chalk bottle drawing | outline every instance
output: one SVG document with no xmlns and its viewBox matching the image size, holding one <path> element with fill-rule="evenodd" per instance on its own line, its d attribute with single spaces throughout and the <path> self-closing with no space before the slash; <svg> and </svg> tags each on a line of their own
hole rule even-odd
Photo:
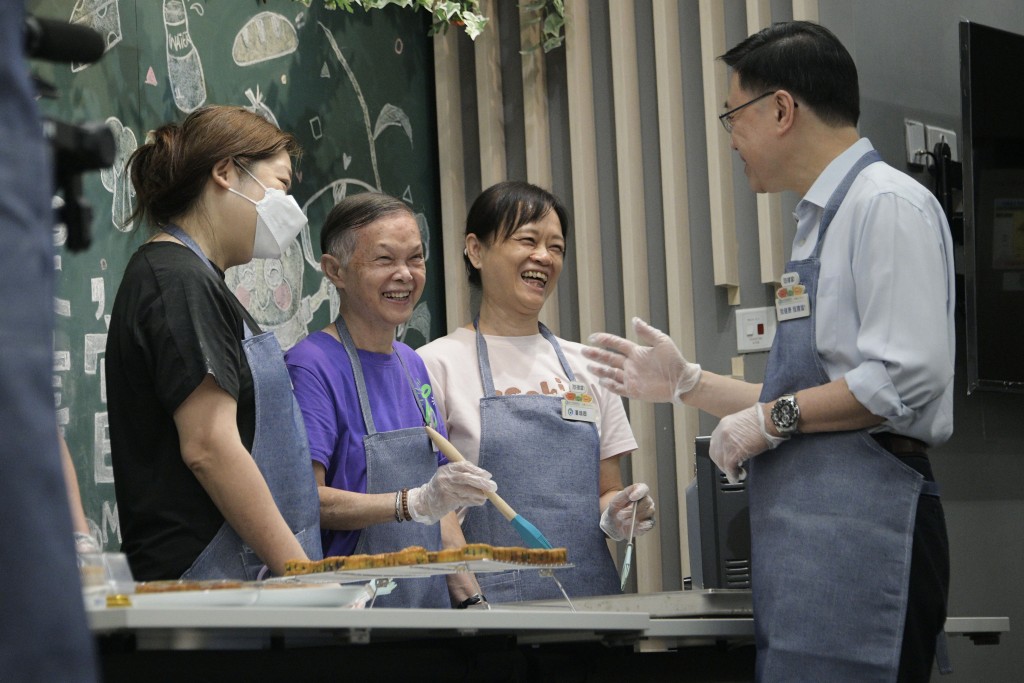
<svg viewBox="0 0 1024 683">
<path fill-rule="evenodd" d="M 165 27 L 167 50 L 168 76 L 175 104 L 182 112 L 190 113 L 202 105 L 206 99 L 205 79 L 199 54 L 193 43 L 188 28 L 187 11 L 183 0 L 163 0 L 163 16 Z"/>
</svg>

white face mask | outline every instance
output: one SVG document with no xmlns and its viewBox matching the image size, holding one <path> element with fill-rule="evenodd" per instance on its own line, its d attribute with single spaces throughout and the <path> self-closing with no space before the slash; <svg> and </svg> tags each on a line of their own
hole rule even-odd
<svg viewBox="0 0 1024 683">
<path fill-rule="evenodd" d="M 306 217 L 294 198 L 278 188 L 267 188 L 247 169 L 239 164 L 235 164 L 252 177 L 265 191 L 264 197 L 258 202 L 229 187 L 229 191 L 246 199 L 256 206 L 257 218 L 253 252 L 253 258 L 281 258 L 308 222 Z"/>
</svg>

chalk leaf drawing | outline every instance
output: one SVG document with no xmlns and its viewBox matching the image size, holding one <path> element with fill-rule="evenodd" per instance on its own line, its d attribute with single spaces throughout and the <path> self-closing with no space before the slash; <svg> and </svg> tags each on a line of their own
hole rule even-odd
<svg viewBox="0 0 1024 683">
<path fill-rule="evenodd" d="M 381 133 L 385 129 L 390 126 L 401 126 L 405 132 L 412 146 L 413 141 L 411 124 L 409 118 L 403 110 L 387 102 L 382 108 L 378 115 L 373 134 L 375 140 Z"/>
<path fill-rule="evenodd" d="M 296 31 L 286 17 L 273 12 L 261 12 L 246 22 L 236 35 L 232 47 L 232 58 L 238 66 L 247 66 L 291 54 L 298 48 L 298 39 Z"/>
</svg>

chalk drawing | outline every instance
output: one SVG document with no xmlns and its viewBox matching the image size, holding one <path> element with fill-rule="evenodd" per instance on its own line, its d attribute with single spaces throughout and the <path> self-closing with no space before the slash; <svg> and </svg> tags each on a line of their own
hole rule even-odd
<svg viewBox="0 0 1024 683">
<path fill-rule="evenodd" d="M 165 29 L 168 76 L 175 104 L 181 111 L 188 113 L 198 108 L 205 102 L 207 97 L 204 73 L 199 53 L 192 41 L 188 26 L 187 10 L 182 0 L 163 0 L 163 17 Z"/>
<path fill-rule="evenodd" d="M 99 530 L 103 547 L 110 541 L 111 532 L 116 538 L 119 546 L 122 541 L 121 530 L 120 526 L 116 501 L 112 502 L 104 499 L 102 507 L 102 526 Z M 91 524 L 90 531 L 93 531 Z"/>
<path fill-rule="evenodd" d="M 276 117 L 271 109 L 265 104 L 263 96 L 257 84 L 255 94 L 251 88 L 246 89 L 245 94 L 251 105 L 244 108 L 262 117 L 279 128 L 280 126 Z"/>
<path fill-rule="evenodd" d="M 122 40 L 118 0 L 78 0 L 73 8 L 69 22 L 89 27 L 101 34 L 105 40 L 105 53 Z M 72 63 L 71 68 L 72 72 L 78 72 L 88 67 L 89 63 Z"/>
<path fill-rule="evenodd" d="M 114 479 L 112 465 L 110 456 L 111 452 L 109 434 L 108 413 L 104 411 L 94 413 L 93 471 L 95 483 L 113 483 Z"/>
<path fill-rule="evenodd" d="M 103 278 L 91 278 L 91 301 L 99 303 L 95 315 L 95 319 L 99 320 L 103 315 L 105 304 L 105 290 Z"/>
<path fill-rule="evenodd" d="M 111 209 L 112 225 L 121 232 L 131 232 L 134 228 L 134 221 L 129 221 L 135 197 L 135 190 L 126 171 L 126 162 L 138 146 L 136 135 L 130 128 L 125 126 L 117 117 L 110 117 L 104 121 L 113 133 L 116 145 L 116 154 L 113 166 L 100 170 L 101 183 L 105 189 L 113 194 Z"/>
<path fill-rule="evenodd" d="M 236 35 L 232 47 L 232 58 L 238 66 L 247 66 L 291 54 L 298 48 L 298 37 L 295 29 L 285 16 L 272 12 L 261 12 L 246 22 Z"/>
<path fill-rule="evenodd" d="M 380 135 L 383 130 L 390 126 L 400 126 L 406 134 L 412 147 L 413 137 L 411 124 L 409 119 L 402 109 L 401 109 L 389 103 L 383 106 L 379 114 L 374 128 L 373 137 L 374 141 Z"/>
<path fill-rule="evenodd" d="M 103 333 L 88 333 L 84 335 L 84 372 L 89 375 L 94 375 L 97 373 L 98 365 L 97 359 L 101 353 L 105 353 L 107 334 Z"/>
</svg>

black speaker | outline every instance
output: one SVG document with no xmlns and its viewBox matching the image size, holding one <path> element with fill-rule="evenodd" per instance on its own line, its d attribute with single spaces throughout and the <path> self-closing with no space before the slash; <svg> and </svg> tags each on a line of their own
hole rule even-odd
<svg viewBox="0 0 1024 683">
<path fill-rule="evenodd" d="M 696 589 L 709 588 L 750 589 L 750 525 L 746 483 L 731 484 L 709 457 L 710 437 L 698 437 L 695 441 L 696 465 L 695 477 L 685 491 L 692 588 Z"/>
</svg>

